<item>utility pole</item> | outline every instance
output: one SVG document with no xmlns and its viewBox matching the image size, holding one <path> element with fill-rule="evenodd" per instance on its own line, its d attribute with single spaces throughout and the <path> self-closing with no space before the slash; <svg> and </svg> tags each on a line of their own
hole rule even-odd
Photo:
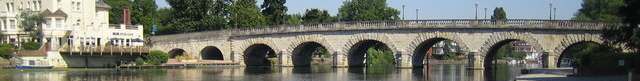
<svg viewBox="0 0 640 81">
<path fill-rule="evenodd" d="M 557 8 L 556 7 L 552 8 L 554 9 L 553 14 L 554 15 L 553 18 L 555 21 L 557 14 L 556 16 Z"/>
<path fill-rule="evenodd" d="M 549 12 L 549 19 L 551 20 L 552 19 L 552 15 L 553 11 L 552 12 L 553 6 L 552 2 L 549 3 L 549 9 L 550 7 Z"/>
</svg>

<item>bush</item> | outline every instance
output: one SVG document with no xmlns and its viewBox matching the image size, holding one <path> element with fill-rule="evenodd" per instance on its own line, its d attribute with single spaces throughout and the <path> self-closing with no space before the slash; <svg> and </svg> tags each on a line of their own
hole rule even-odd
<svg viewBox="0 0 640 81">
<path fill-rule="evenodd" d="M 144 60 L 142 58 L 138 57 L 135 61 L 135 64 L 138 65 L 144 65 Z"/>
<path fill-rule="evenodd" d="M 27 42 L 22 44 L 22 48 L 26 50 L 38 50 L 40 46 L 40 43 L 36 42 Z"/>
<path fill-rule="evenodd" d="M 145 57 L 147 58 L 146 63 L 150 64 L 151 65 L 159 65 L 167 62 L 168 58 L 169 58 L 169 54 L 161 51 L 155 50 L 156 51 L 152 51 Z"/>
<path fill-rule="evenodd" d="M 0 57 L 4 58 L 8 58 L 7 59 L 12 57 L 13 55 L 13 51 L 15 47 L 13 45 L 9 44 L 0 44 Z"/>
</svg>

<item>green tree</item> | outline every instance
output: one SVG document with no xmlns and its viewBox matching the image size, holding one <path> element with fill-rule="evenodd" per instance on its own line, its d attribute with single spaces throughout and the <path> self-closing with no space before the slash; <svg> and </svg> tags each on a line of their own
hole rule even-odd
<svg viewBox="0 0 640 81">
<path fill-rule="evenodd" d="M 32 38 L 32 42 L 35 42 L 35 40 L 40 39 L 42 35 L 41 26 L 40 26 L 41 24 L 46 22 L 46 21 L 43 14 L 36 12 L 29 11 L 28 9 L 26 10 L 21 11 L 20 17 L 21 21 L 19 27 L 22 28 L 23 31 L 28 32 L 30 37 Z"/>
<path fill-rule="evenodd" d="M 156 17 L 159 17 L 156 15 L 157 9 L 157 5 L 156 5 L 154 0 L 135 0 L 134 3 L 134 10 L 138 13 L 131 14 L 133 15 L 132 22 L 133 23 L 137 24 L 141 24 L 144 26 L 143 29 L 144 35 L 145 37 L 150 36 L 151 32 L 151 29 L 152 25 L 159 25 L 160 20 Z"/>
<path fill-rule="evenodd" d="M 161 51 L 155 50 L 154 51 L 150 51 L 150 53 L 145 57 L 146 59 L 146 63 L 152 65 L 160 65 L 167 62 L 168 58 L 169 58 L 169 54 Z"/>
<path fill-rule="evenodd" d="M 7 59 L 12 57 L 13 55 L 13 51 L 15 48 L 16 47 L 11 44 L 0 44 L 0 57 Z"/>
<path fill-rule="evenodd" d="M 395 65 L 394 59 L 393 52 L 389 50 L 381 49 L 377 49 L 373 47 L 367 50 L 367 62 L 368 66 L 393 66 L 394 63 Z"/>
<path fill-rule="evenodd" d="M 264 0 L 263 4 L 261 5 L 262 11 L 262 15 L 263 13 L 267 21 L 267 25 L 278 25 L 285 24 L 287 20 L 287 13 L 286 15 L 287 8 L 284 4 L 286 3 L 286 0 Z"/>
<path fill-rule="evenodd" d="M 327 11 L 328 10 L 322 10 L 314 8 L 312 9 L 307 9 L 305 12 L 303 18 L 302 16 L 303 23 L 307 24 L 312 23 L 322 23 L 331 22 L 331 17 Z"/>
<path fill-rule="evenodd" d="M 230 13 L 229 22 L 230 26 L 234 27 L 235 28 L 257 27 L 258 27 L 266 25 L 265 22 L 266 24 L 265 17 L 258 11 L 260 10 L 256 4 L 256 1 L 254 0 L 238 0 L 231 5 L 229 10 L 231 14 Z"/>
<path fill-rule="evenodd" d="M 213 9 L 218 4 L 214 1 L 210 0 L 166 0 L 172 6 L 173 10 L 173 15 L 169 25 L 163 29 L 167 30 L 171 30 L 176 32 L 168 33 L 165 34 L 195 32 L 199 31 L 216 30 L 222 29 L 226 28 L 226 20 L 224 19 L 224 15 L 217 14 L 212 12 L 224 11 L 224 9 Z"/>
<path fill-rule="evenodd" d="M 303 17 L 299 14 L 289 14 L 291 15 L 287 15 L 287 20 L 285 24 L 291 24 L 289 25 L 294 24 L 302 24 L 303 20 L 301 18 Z"/>
<path fill-rule="evenodd" d="M 134 3 L 130 0 L 105 0 L 103 1 L 111 7 L 111 9 L 109 11 L 109 23 L 114 24 L 122 24 L 123 22 L 123 18 L 124 14 L 123 13 L 123 9 L 127 8 L 128 9 L 131 11 L 129 12 L 133 14 L 137 12 L 137 10 L 130 8 L 133 8 Z M 134 20 L 134 18 L 131 19 Z"/>
<path fill-rule="evenodd" d="M 502 7 L 497 7 L 494 9 L 494 13 L 491 17 L 491 20 L 496 21 L 502 21 L 507 20 L 507 18 L 506 13 Z"/>
<path fill-rule="evenodd" d="M 623 18 L 619 17 L 621 16 L 619 9 L 619 8 L 623 6 L 624 4 L 623 0 L 583 0 L 582 7 L 583 8 L 579 9 L 575 16 L 572 20 L 585 21 L 619 21 Z"/>
<path fill-rule="evenodd" d="M 623 24 L 621 25 L 613 25 L 606 27 L 603 30 L 602 37 L 607 45 L 618 48 L 618 50 L 623 49 L 630 49 L 637 53 L 640 48 L 640 30 L 639 26 L 640 20 L 640 8 L 640 1 L 636 0 L 625 0 L 623 5 L 619 9 L 621 16 Z M 624 45 L 624 47 L 616 46 L 618 45 Z M 607 7 L 610 8 L 615 8 L 613 7 Z"/>
<path fill-rule="evenodd" d="M 367 21 L 386 20 L 395 20 L 399 19 L 398 15 L 399 11 L 387 5 L 386 0 L 351 0 L 349 1 L 345 1 L 341 7 L 340 6 L 338 16 L 341 21 Z"/>
</svg>

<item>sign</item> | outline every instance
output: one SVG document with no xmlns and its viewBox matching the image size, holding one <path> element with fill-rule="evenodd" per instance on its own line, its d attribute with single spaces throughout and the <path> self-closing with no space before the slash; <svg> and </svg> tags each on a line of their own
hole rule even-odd
<svg viewBox="0 0 640 81">
<path fill-rule="evenodd" d="M 154 25 L 152 25 L 152 32 L 153 32 L 157 31 L 157 27 L 154 23 Z"/>
</svg>

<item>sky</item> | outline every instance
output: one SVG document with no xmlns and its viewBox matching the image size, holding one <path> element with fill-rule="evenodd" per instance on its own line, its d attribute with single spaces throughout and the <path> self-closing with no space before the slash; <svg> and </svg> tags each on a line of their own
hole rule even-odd
<svg viewBox="0 0 640 81">
<path fill-rule="evenodd" d="M 477 11 L 478 19 L 485 19 L 485 8 L 487 8 L 486 13 L 486 18 L 490 18 L 493 13 L 493 10 L 497 7 L 503 7 L 506 13 L 508 19 L 549 19 L 550 9 L 550 2 L 556 9 L 556 19 L 563 20 L 571 19 L 581 6 L 582 0 L 387 0 L 388 6 L 392 7 L 400 11 L 402 13 L 398 16 L 401 18 L 404 11 L 406 20 L 416 20 L 416 9 L 418 9 L 418 19 L 474 19 L 476 14 L 476 9 L 474 4 L 477 3 L 478 5 Z M 306 9 L 315 8 L 328 10 L 331 15 L 335 16 L 338 12 L 339 8 L 345 0 L 287 0 L 286 6 L 289 7 L 287 13 L 292 14 L 304 14 Z M 165 0 L 155 0 L 159 7 L 164 8 L 171 7 Z M 255 5 L 260 5 L 263 0 L 256 0 L 259 2 Z M 402 5 L 406 5 L 403 12 Z"/>
</svg>

